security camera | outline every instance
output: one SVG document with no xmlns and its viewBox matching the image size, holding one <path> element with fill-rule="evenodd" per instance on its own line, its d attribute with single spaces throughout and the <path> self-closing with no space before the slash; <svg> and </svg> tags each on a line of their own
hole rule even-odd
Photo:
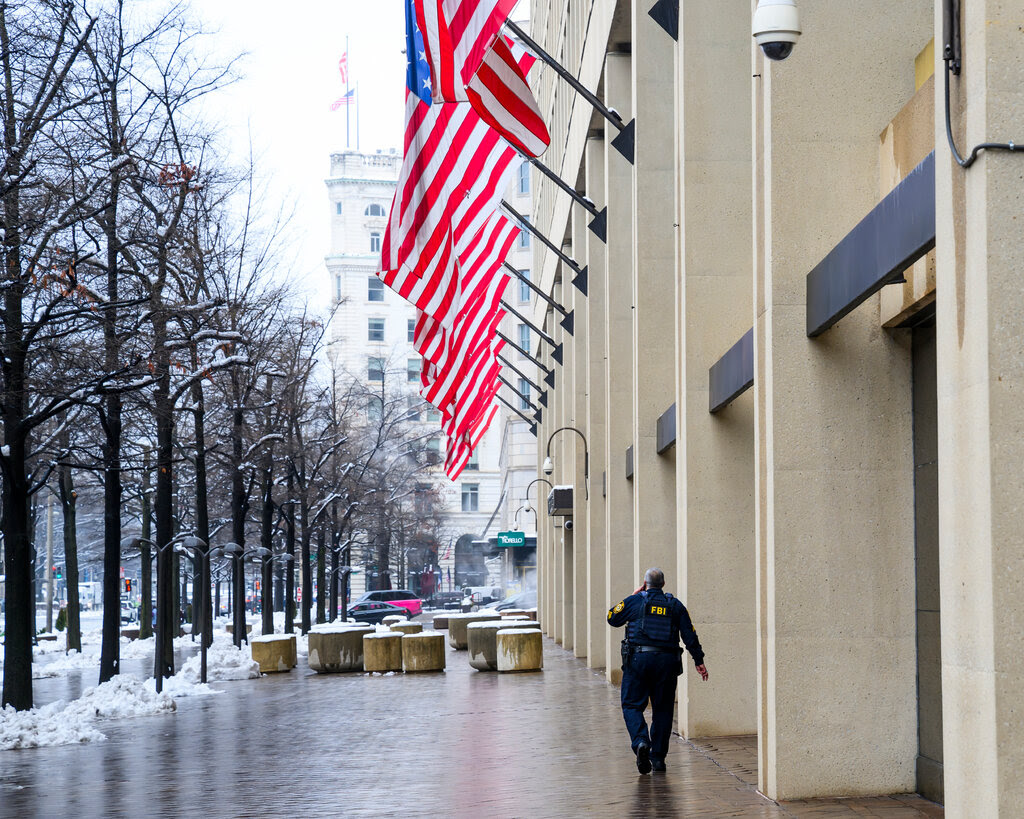
<svg viewBox="0 0 1024 819">
<path fill-rule="evenodd" d="M 543 463 L 542 470 L 546 475 L 550 475 L 553 471 L 553 463 L 551 458 L 547 457 Z"/>
<path fill-rule="evenodd" d="M 573 522 L 571 518 L 566 518 L 563 525 L 565 530 L 570 531 L 573 529 Z"/>
<path fill-rule="evenodd" d="M 789 57 L 801 33 L 795 0 L 759 0 L 758 4 L 753 16 L 753 36 L 767 58 L 774 61 L 781 61 Z"/>
</svg>

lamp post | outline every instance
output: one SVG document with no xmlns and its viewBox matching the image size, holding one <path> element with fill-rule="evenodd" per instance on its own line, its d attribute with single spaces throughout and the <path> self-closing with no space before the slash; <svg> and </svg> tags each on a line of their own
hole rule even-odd
<svg viewBox="0 0 1024 819">
<path fill-rule="evenodd" d="M 238 580 L 235 586 L 235 594 L 233 624 L 233 643 L 240 649 L 243 638 L 247 643 L 245 609 L 245 587 L 244 560 L 249 557 L 256 556 L 263 558 L 271 555 L 270 550 L 262 546 L 247 550 L 235 542 L 228 542 L 223 547 L 223 554 L 231 556 Z"/>
<path fill-rule="evenodd" d="M 155 632 L 155 651 L 154 666 L 155 688 L 157 693 L 162 692 L 162 684 L 165 673 L 164 652 L 166 648 L 166 637 L 165 620 L 169 621 L 163 605 L 168 605 L 170 601 L 158 595 L 157 606 L 157 628 Z M 140 548 L 144 543 L 156 548 L 157 568 L 157 574 L 156 583 L 159 590 L 162 573 L 160 557 L 166 550 L 175 548 L 183 539 L 193 537 L 179 534 L 162 546 L 147 538 L 137 537 L 129 537 L 122 540 L 120 546 L 122 551 Z M 173 630 L 171 636 L 173 645 Z"/>
<path fill-rule="evenodd" d="M 531 487 L 538 482 L 542 482 L 547 484 L 553 490 L 553 486 L 551 482 L 545 478 L 536 478 L 530 482 L 527 486 L 524 494 L 527 507 L 529 507 L 529 492 Z M 539 525 L 539 514 L 538 516 L 538 527 Z M 538 496 L 538 506 L 540 505 Z"/>
<path fill-rule="evenodd" d="M 211 552 L 207 547 L 207 543 L 196 536 L 186 536 L 176 545 L 175 550 L 180 554 L 187 555 L 191 554 L 199 565 L 201 578 L 209 577 L 209 564 Z M 205 625 L 210 612 L 210 597 L 209 588 L 204 588 L 201 593 L 200 603 L 203 610 L 201 622 L 202 630 L 200 638 L 201 654 L 201 683 L 207 683 L 207 654 L 208 646 L 205 637 Z M 193 604 L 192 630 L 194 634 L 196 623 L 196 608 Z M 193 577 L 193 600 L 195 595 L 196 584 Z M 212 550 L 219 555 L 220 550 Z"/>
<path fill-rule="evenodd" d="M 553 462 L 551 456 L 550 449 L 553 438 L 559 432 L 568 430 L 577 433 L 583 442 L 584 448 L 584 477 L 585 499 L 589 499 L 588 478 L 589 480 L 589 452 L 586 438 L 580 430 L 571 426 L 564 426 L 553 431 L 549 437 L 546 449 L 546 457 L 541 470 L 549 476 L 553 470 Z"/>
</svg>

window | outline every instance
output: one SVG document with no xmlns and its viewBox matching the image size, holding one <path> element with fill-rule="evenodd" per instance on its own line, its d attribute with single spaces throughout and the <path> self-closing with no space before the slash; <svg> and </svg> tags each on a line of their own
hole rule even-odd
<svg viewBox="0 0 1024 819">
<path fill-rule="evenodd" d="M 427 463 L 435 465 L 441 462 L 440 444 L 440 438 L 436 437 L 432 437 L 426 441 L 426 449 Z"/>
<path fill-rule="evenodd" d="M 414 493 L 414 505 L 415 513 L 421 516 L 428 515 L 430 511 L 430 504 L 431 494 L 430 485 L 421 483 L 416 486 Z"/>
<path fill-rule="evenodd" d="M 527 269 L 518 271 L 521 277 L 519 280 L 519 301 L 522 303 L 529 303 L 531 300 L 531 290 L 527 282 L 530 280 L 530 271 Z"/>
<path fill-rule="evenodd" d="M 385 331 L 385 320 L 382 318 L 368 318 L 368 341 L 375 342 L 383 342 Z"/>
<path fill-rule="evenodd" d="M 521 406 L 520 408 L 524 410 L 528 409 L 530 406 L 529 400 L 530 396 L 530 383 L 524 378 L 520 378 L 518 381 L 518 388 L 521 398 L 520 402 Z"/>
<path fill-rule="evenodd" d="M 340 202 L 336 202 L 335 205 L 335 212 L 338 216 L 342 215 L 342 203 Z"/>
<path fill-rule="evenodd" d="M 386 215 L 384 208 L 380 205 L 375 203 L 367 207 L 365 211 L 365 215 L 370 216 L 375 216 L 382 217 Z"/>
<path fill-rule="evenodd" d="M 440 419 L 440 412 L 435 408 L 431 405 L 429 405 L 426 414 L 426 420 L 429 422 L 438 422 Z"/>
<path fill-rule="evenodd" d="M 461 489 L 461 508 L 463 512 L 477 512 L 479 505 L 479 485 L 463 483 Z"/>
<path fill-rule="evenodd" d="M 371 232 L 370 237 L 370 252 L 375 253 L 381 251 L 381 234 L 378 232 Z"/>
<path fill-rule="evenodd" d="M 520 230 L 521 230 L 518 241 L 518 247 L 521 249 L 528 249 L 530 246 L 530 240 L 531 236 L 527 225 L 530 225 L 530 219 L 524 216 L 523 221 L 520 225 Z"/>
<path fill-rule="evenodd" d="M 408 336 L 408 342 L 413 343 L 415 339 L 415 319 L 409 319 L 407 324 Z"/>
<path fill-rule="evenodd" d="M 519 337 L 518 339 L 519 347 L 528 352 L 531 350 L 530 329 L 526 324 L 518 324 L 518 333 Z"/>
<path fill-rule="evenodd" d="M 375 302 L 384 302 L 384 282 L 375 276 L 368 276 L 368 301 Z"/>
<path fill-rule="evenodd" d="M 407 381 L 411 383 L 417 383 L 420 381 L 420 377 L 422 366 L 422 359 L 418 357 L 414 358 L 409 358 L 407 361 Z"/>
<path fill-rule="evenodd" d="M 530 193 L 530 163 L 524 161 L 519 165 L 518 182 L 518 193 L 522 195 Z"/>
<path fill-rule="evenodd" d="M 383 413 L 383 403 L 380 396 L 371 396 L 367 402 L 366 410 L 368 419 L 373 422 L 377 422 L 381 420 Z"/>
<path fill-rule="evenodd" d="M 335 278 L 335 296 L 336 300 L 340 302 L 342 298 L 342 278 L 339 274 Z"/>
<path fill-rule="evenodd" d="M 465 465 L 464 469 L 468 471 L 479 471 L 479 456 L 477 452 L 474 452 L 470 457 Z"/>
<path fill-rule="evenodd" d="M 384 371 L 385 363 L 383 358 L 377 357 L 368 357 L 368 380 L 380 382 L 384 380 Z"/>
<path fill-rule="evenodd" d="M 406 420 L 413 421 L 420 421 L 423 402 L 416 396 L 409 396 L 407 400 L 407 407 Z"/>
</svg>

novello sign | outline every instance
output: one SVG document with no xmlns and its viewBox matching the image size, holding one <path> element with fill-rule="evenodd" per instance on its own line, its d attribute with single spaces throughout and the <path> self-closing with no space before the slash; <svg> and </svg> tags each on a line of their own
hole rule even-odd
<svg viewBox="0 0 1024 819">
<path fill-rule="evenodd" d="M 506 532 L 499 532 L 497 536 L 497 546 L 502 547 L 510 548 L 513 547 L 521 547 L 525 546 L 525 533 L 521 531 L 508 531 Z"/>
</svg>

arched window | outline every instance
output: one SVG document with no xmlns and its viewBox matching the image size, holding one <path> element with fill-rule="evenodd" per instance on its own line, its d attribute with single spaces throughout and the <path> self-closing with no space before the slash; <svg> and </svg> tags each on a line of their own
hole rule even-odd
<svg viewBox="0 0 1024 819">
<path fill-rule="evenodd" d="M 375 203 L 368 206 L 365 211 L 365 215 L 382 217 L 386 215 L 384 208 L 380 205 Z"/>
</svg>

